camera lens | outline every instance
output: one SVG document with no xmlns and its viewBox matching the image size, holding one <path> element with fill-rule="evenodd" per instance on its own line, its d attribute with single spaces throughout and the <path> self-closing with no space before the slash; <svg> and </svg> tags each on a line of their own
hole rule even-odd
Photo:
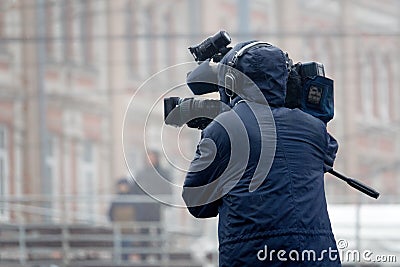
<svg viewBox="0 0 400 267">
<path fill-rule="evenodd" d="M 203 61 L 211 57 L 217 53 L 222 48 L 227 46 L 231 41 L 231 39 L 229 35 L 226 31 L 221 30 L 212 36 L 203 41 L 202 43 L 196 46 L 190 47 L 189 48 L 190 51 L 194 57 L 196 61 Z"/>
<path fill-rule="evenodd" d="M 212 38 L 216 47 L 219 49 L 228 45 L 231 43 L 231 38 L 227 32 L 222 30 L 220 32 L 213 36 L 213 38 Z"/>
</svg>

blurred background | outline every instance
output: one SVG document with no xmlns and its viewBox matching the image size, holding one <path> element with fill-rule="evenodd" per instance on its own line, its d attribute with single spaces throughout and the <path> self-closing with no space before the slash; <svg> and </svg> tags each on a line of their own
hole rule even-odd
<svg viewBox="0 0 400 267">
<path fill-rule="evenodd" d="M 287 51 L 294 62 L 318 61 L 324 64 L 327 76 L 335 81 L 335 118 L 327 125 L 340 144 L 335 169 L 349 176 L 359 179 L 380 191 L 381 198 L 374 200 L 354 190 L 333 176 L 326 174 L 326 191 L 335 238 L 346 242 L 343 250 L 368 250 L 385 257 L 370 263 L 352 258 L 343 260 L 346 266 L 400 266 L 400 20 L 400 1 L 396 0 L 168 0 L 0 0 L 0 266 L 217 266 L 217 219 L 198 220 L 191 218 L 185 208 L 156 204 L 154 200 L 129 188 L 124 188 L 124 178 L 144 173 L 152 157 L 150 151 L 156 154 L 158 165 L 180 187 L 200 136 L 198 131 L 186 128 L 181 130 L 163 125 L 162 98 L 171 92 L 181 97 L 191 92 L 184 84 L 188 67 L 173 67 L 164 75 L 148 80 L 151 76 L 172 66 L 194 61 L 187 48 L 200 42 L 221 29 L 229 31 L 233 44 L 244 40 L 257 39 L 272 43 Z M 170 192 L 161 192 L 177 202 L 181 201 L 179 188 Z M 123 210 L 113 214 L 113 203 Z M 170 89 L 181 85 L 176 91 Z M 148 214 L 140 219 L 140 214 Z"/>
</svg>

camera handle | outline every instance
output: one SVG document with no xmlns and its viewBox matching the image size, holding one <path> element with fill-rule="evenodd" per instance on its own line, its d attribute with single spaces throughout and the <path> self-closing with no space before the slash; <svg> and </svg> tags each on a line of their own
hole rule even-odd
<svg viewBox="0 0 400 267">
<path fill-rule="evenodd" d="M 332 169 L 328 171 L 329 173 L 346 182 L 347 182 L 347 184 L 354 188 L 371 197 L 377 199 L 379 196 L 381 194 L 372 188 L 362 183 L 355 179 L 347 177 L 344 175 Z"/>
</svg>

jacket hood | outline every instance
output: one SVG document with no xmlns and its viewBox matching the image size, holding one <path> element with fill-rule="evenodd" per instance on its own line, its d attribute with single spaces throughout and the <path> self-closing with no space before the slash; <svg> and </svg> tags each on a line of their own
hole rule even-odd
<svg viewBox="0 0 400 267">
<path fill-rule="evenodd" d="M 249 78 L 240 79 L 237 94 L 242 98 L 251 101 L 265 103 L 265 99 L 260 99 L 263 95 L 270 106 L 279 107 L 284 106 L 286 94 L 286 86 L 288 75 L 287 61 L 284 52 L 278 47 L 271 45 L 256 45 L 246 51 L 243 55 L 238 58 L 234 67 L 238 71 L 234 71 L 240 76 Z M 225 85 L 225 75 L 228 69 L 227 65 L 232 60 L 234 56 L 242 47 L 256 41 L 246 41 L 238 44 L 225 55 L 219 64 L 218 79 L 218 85 Z M 220 86 L 219 89 L 222 101 L 226 103 L 229 98 L 226 94 L 223 86 Z M 257 91 L 256 85 L 259 89 Z M 261 89 L 261 95 L 259 91 Z M 240 74 L 241 72 L 244 76 Z"/>
</svg>

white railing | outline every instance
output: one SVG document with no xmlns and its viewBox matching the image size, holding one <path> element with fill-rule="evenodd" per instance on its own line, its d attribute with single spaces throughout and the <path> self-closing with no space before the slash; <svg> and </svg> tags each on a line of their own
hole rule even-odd
<svg viewBox="0 0 400 267">
<path fill-rule="evenodd" d="M 128 222 L 110 222 L 107 213 L 112 200 L 118 198 L 118 203 L 141 205 L 145 203 L 158 203 L 148 197 L 139 195 L 117 196 L 96 196 L 97 202 L 92 214 L 84 214 L 79 209 L 79 203 L 84 203 L 89 197 L 59 196 L 58 210 L 53 209 L 50 202 L 54 200 L 54 197 L 38 196 L 10 197 L 0 200 L 0 204 L 6 201 L 9 217 L 7 221 L 0 222 L 0 267 L 11 266 L 120 266 L 202 266 L 193 259 L 190 250 L 178 245 L 192 242 L 196 237 L 183 232 L 169 231 L 163 216 L 166 206 L 161 205 L 161 214 L 159 220 L 146 221 L 133 219 Z"/>
</svg>

